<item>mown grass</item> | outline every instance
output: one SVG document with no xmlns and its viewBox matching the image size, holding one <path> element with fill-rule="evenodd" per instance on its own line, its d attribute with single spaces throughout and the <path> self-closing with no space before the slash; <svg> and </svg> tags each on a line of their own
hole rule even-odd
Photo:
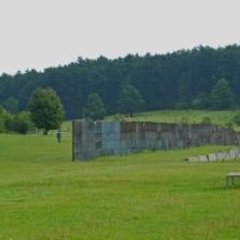
<svg viewBox="0 0 240 240">
<path fill-rule="evenodd" d="M 24 240 L 51 239 L 100 239 L 123 239 L 130 240 L 137 239 L 141 240 L 152 239 L 240 239 L 240 217 L 239 213 L 240 203 L 240 192 L 238 186 L 231 189 L 225 189 L 225 173 L 232 171 L 240 171 L 240 162 L 236 161 L 217 163 L 190 163 L 183 160 L 188 156 L 221 150 L 226 148 L 213 146 L 193 148 L 188 150 L 149 152 L 124 156 L 107 157 L 85 162 L 71 162 L 71 135 L 64 134 L 62 143 L 58 144 L 54 135 L 48 136 L 24 136 L 0 134 L 0 239 Z"/>
</svg>

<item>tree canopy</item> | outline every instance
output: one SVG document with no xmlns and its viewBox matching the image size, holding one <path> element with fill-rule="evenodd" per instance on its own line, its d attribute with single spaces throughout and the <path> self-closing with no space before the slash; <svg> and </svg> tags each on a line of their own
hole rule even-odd
<svg viewBox="0 0 240 240">
<path fill-rule="evenodd" d="M 227 81 L 223 78 L 219 80 L 212 90 L 211 95 L 211 108 L 216 110 L 220 110 L 232 108 L 234 105 L 234 96 L 232 91 L 229 86 Z"/>
<path fill-rule="evenodd" d="M 60 100 L 56 93 L 53 89 L 49 88 L 37 88 L 33 93 L 29 103 L 29 108 L 31 115 L 32 120 L 36 126 L 37 128 L 42 129 L 44 130 L 44 134 L 47 134 L 49 130 L 59 128 L 61 124 L 64 119 L 64 110 Z"/>
<path fill-rule="evenodd" d="M 128 113 L 131 117 L 135 111 L 136 112 L 137 112 L 143 109 L 144 103 L 144 101 L 141 94 L 140 93 L 136 88 L 130 85 L 126 85 L 122 90 L 119 97 L 119 109 L 121 113 Z"/>
<path fill-rule="evenodd" d="M 67 120 L 82 117 L 84 109 L 88 100 L 88 96 L 95 93 L 99 95 L 104 103 L 107 114 L 116 114 L 119 110 L 119 97 L 124 86 L 131 85 L 140 92 L 145 102 L 145 110 L 154 110 L 174 108 L 205 108 L 209 107 L 209 101 L 204 101 L 203 96 L 207 96 L 208 100 L 215 101 L 214 92 L 217 90 L 212 91 L 220 79 L 224 79 L 228 82 L 228 86 L 236 97 L 234 100 L 237 104 L 240 99 L 240 46 L 236 45 L 231 45 L 223 48 L 215 48 L 201 46 L 188 50 L 182 50 L 165 54 L 158 54 L 154 55 L 148 54 L 144 56 L 134 55 L 128 55 L 122 58 L 110 59 L 103 57 L 93 60 L 79 57 L 77 61 L 64 66 L 48 68 L 42 72 L 38 72 L 34 70 L 29 70 L 23 73 L 19 72 L 14 75 L 2 74 L 0 77 L 0 104 L 8 110 L 12 112 L 22 111 L 27 109 L 29 100 L 33 91 L 40 87 L 50 87 L 55 90 L 64 106 Z M 229 108 L 231 104 L 224 104 L 220 107 Z"/>
<path fill-rule="evenodd" d="M 96 120 L 102 120 L 106 114 L 106 112 L 104 106 L 104 105 L 101 99 L 97 93 L 93 93 L 95 94 L 90 94 L 88 97 L 87 105 L 85 109 L 84 110 L 84 117 L 88 118 L 95 121 Z"/>
</svg>

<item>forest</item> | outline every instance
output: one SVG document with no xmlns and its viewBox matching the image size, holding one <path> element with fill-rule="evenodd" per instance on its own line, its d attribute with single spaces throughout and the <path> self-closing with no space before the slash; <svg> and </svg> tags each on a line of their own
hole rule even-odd
<svg viewBox="0 0 240 240">
<path fill-rule="evenodd" d="M 73 119 L 82 117 L 89 95 L 96 94 L 100 97 L 103 103 L 107 114 L 115 114 L 124 110 L 121 103 L 121 93 L 126 86 L 130 86 L 141 96 L 144 103 L 137 111 L 144 111 L 176 108 L 177 109 L 224 109 L 237 108 L 240 102 L 240 46 L 236 45 L 230 45 L 225 47 L 213 48 L 206 46 L 199 46 L 189 50 L 180 50 L 172 53 L 151 55 L 147 54 L 143 56 L 129 54 L 127 56 L 114 59 L 108 59 L 102 56 L 96 59 L 84 59 L 80 57 L 74 62 L 64 66 L 46 68 L 43 72 L 39 72 L 33 69 L 11 75 L 2 72 L 0 79 L 0 105 L 10 112 L 14 113 L 23 111 L 28 109 L 29 101 L 32 95 L 33 91 L 40 87 L 49 87 L 54 89 L 60 98 L 65 110 L 65 119 Z"/>
</svg>

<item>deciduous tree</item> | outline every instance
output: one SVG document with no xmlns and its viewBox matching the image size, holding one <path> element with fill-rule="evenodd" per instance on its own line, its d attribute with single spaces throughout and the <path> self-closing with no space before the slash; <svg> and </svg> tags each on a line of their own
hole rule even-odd
<svg viewBox="0 0 240 240">
<path fill-rule="evenodd" d="M 53 89 L 49 88 L 38 88 L 33 93 L 29 103 L 29 108 L 31 115 L 32 120 L 36 126 L 37 128 L 42 129 L 44 130 L 44 134 L 47 134 L 50 129 L 55 129 L 59 128 L 64 118 L 64 109 L 59 97 L 58 97 L 56 93 Z"/>
</svg>

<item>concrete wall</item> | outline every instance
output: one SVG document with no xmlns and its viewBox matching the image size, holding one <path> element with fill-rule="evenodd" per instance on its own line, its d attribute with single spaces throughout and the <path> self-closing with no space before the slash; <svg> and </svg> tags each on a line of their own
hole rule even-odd
<svg viewBox="0 0 240 240">
<path fill-rule="evenodd" d="M 204 155 L 194 156 L 188 158 L 187 160 L 191 162 L 202 162 L 217 161 L 221 161 L 232 160 L 239 159 L 240 157 L 240 149 L 238 148 L 234 148 L 227 151 L 217 152 Z"/>
<path fill-rule="evenodd" d="M 73 123 L 73 160 L 85 160 L 94 158 L 98 156 L 127 154 L 133 152 L 137 152 L 145 150 L 152 150 L 163 149 L 163 150 L 184 148 L 194 146 L 211 144 L 218 145 L 234 145 L 237 141 L 235 132 L 229 129 L 223 128 L 218 126 L 194 124 L 189 125 L 185 124 L 169 124 L 161 123 L 139 122 L 109 122 L 99 121 L 90 123 L 85 120 L 75 120 Z"/>
</svg>

